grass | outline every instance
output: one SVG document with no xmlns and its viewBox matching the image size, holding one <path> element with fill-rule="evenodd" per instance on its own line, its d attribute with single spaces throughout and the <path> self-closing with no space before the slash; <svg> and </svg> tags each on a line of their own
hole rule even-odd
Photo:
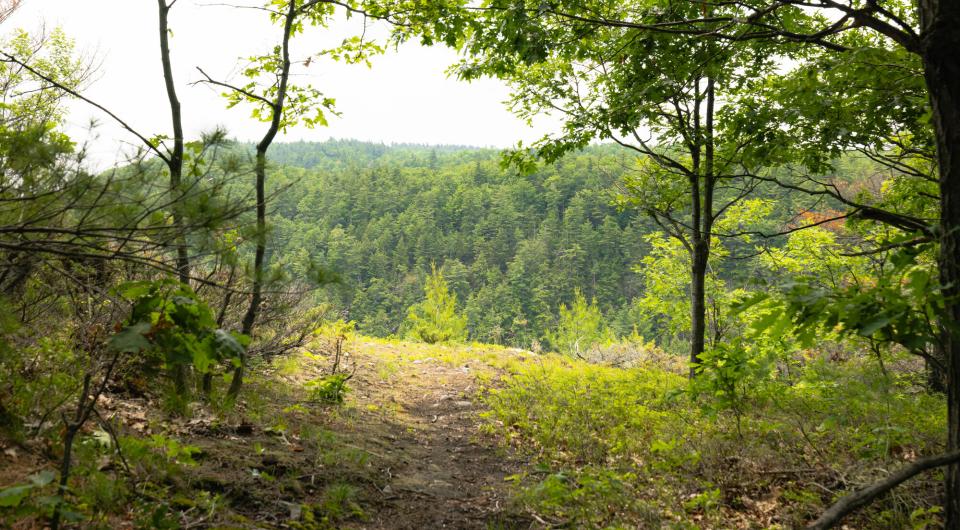
<svg viewBox="0 0 960 530">
<path fill-rule="evenodd" d="M 915 457 L 942 451 L 946 407 L 942 397 L 925 393 L 909 371 L 883 372 L 871 358 L 838 363 L 807 359 L 801 369 L 793 368 L 789 383 L 773 379 L 756 382 L 737 415 L 707 394 L 690 395 L 686 379 L 678 374 L 676 364 L 658 359 L 627 369 L 595 365 L 552 354 L 541 355 L 489 345 L 414 344 L 381 339 L 364 339 L 364 344 L 385 364 L 408 367 L 418 362 L 437 362 L 456 367 L 467 366 L 486 391 L 484 401 L 489 408 L 483 430 L 500 438 L 504 446 L 532 457 L 536 465 L 511 479 L 518 504 L 548 524 L 601 528 L 665 527 L 672 528 L 791 528 L 804 525 L 843 493 L 869 483 Z M 851 520 L 856 527 L 924 528 L 938 526 L 939 476 L 934 473 L 914 480 Z"/>
<path fill-rule="evenodd" d="M 911 381 L 880 372 L 873 363 L 853 361 L 840 365 L 812 360 L 791 385 L 768 380 L 757 389 L 738 421 L 733 414 L 711 407 L 711 396 L 689 396 L 684 378 L 653 365 L 624 369 L 597 366 L 545 355 L 509 372 L 485 400 L 490 408 L 485 429 L 501 437 L 504 443 L 535 458 L 538 467 L 514 477 L 517 497 L 526 509 L 550 524 L 600 528 L 664 527 L 687 528 L 791 528 L 803 525 L 846 490 L 867 483 L 916 456 L 940 452 L 945 425 L 944 399 L 916 390 Z M 939 485 L 935 474 L 915 480 L 857 517 L 864 527 L 924 528 L 935 524 Z"/>
<path fill-rule="evenodd" d="M 238 407 L 198 409 L 195 420 L 182 416 L 168 432 L 158 410 L 151 413 L 152 438 L 127 430 L 121 441 L 137 481 L 118 480 L 119 465 L 111 447 L 86 436 L 78 445 L 74 505 L 90 527 L 112 527 L 119 517 L 137 519 L 140 527 L 174 527 L 182 517 L 207 517 L 225 524 L 251 525 L 264 509 L 249 505 L 261 496 L 299 499 L 300 519 L 289 524 L 297 528 L 335 528 L 347 521 L 362 521 L 373 513 L 368 505 L 378 469 L 386 465 L 376 441 L 386 433 L 369 429 L 390 423 L 413 433 L 399 404 L 385 397 L 420 374 L 424 364 L 442 364 L 472 375 L 478 383 L 474 388 L 487 408 L 480 429 L 500 441 L 505 452 L 524 455 L 531 464 L 508 479 L 517 509 L 545 525 L 584 528 L 789 528 L 802 526 L 843 493 L 875 480 L 913 458 L 942 451 L 945 416 L 944 399 L 924 392 L 909 369 L 881 370 L 869 358 L 838 363 L 808 359 L 791 372 L 789 384 L 775 379 L 755 380 L 737 415 L 708 393 L 691 394 L 675 363 L 656 358 L 626 369 L 590 364 L 564 357 L 481 344 L 421 344 L 352 336 L 345 345 L 347 369 L 357 369 L 358 392 L 345 394 L 343 404 L 319 405 L 317 382 L 329 374 L 330 358 L 304 350 L 255 367 Z M 848 522 L 853 528 L 937 528 L 940 475 L 932 473 L 909 482 Z M 253 423 L 253 436 L 227 443 L 216 430 Z M 38 503 L 53 488 L 49 484 L 22 502 L 36 514 L 46 509 Z M 193 434 L 188 427 L 192 421 L 205 421 L 214 434 Z M 16 517 L 10 511 L 0 514 L 0 525 Z M 460 399 L 475 400 L 478 396 L 459 394 Z M 110 459 L 112 470 L 100 469 Z"/>
</svg>

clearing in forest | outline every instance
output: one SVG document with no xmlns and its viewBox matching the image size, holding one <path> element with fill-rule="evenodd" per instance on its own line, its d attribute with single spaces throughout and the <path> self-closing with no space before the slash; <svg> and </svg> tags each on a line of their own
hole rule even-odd
<svg viewBox="0 0 960 530">
<path fill-rule="evenodd" d="M 602 366 L 568 358 L 484 345 L 432 345 L 353 337 L 345 346 L 337 378 L 330 378 L 334 360 L 323 337 L 298 351 L 257 366 L 237 406 L 227 409 L 198 404 L 171 415 L 171 404 L 127 381 L 102 398 L 98 409 L 120 437 L 123 459 L 116 453 L 102 424 L 92 423 L 77 444 L 77 470 L 71 483 L 73 505 L 95 515 L 82 522 L 82 528 L 289 528 L 305 530 L 457 528 L 796 528 L 815 518 L 832 499 L 938 447 L 943 415 L 942 402 L 924 392 L 889 392 L 890 377 L 910 367 L 890 366 L 888 373 L 856 358 L 840 364 L 812 359 L 790 386 L 758 381 L 737 398 L 753 405 L 746 413 L 724 406 L 724 401 L 694 395 L 678 359 L 651 351 L 628 367 Z M 939 523 L 939 478 L 926 475 L 846 521 L 850 528 L 902 527 L 935 528 Z M 58 458 L 56 441 L 14 444 L 0 440 L 0 488 L 53 467 Z M 22 518 L 0 511 L 0 527 L 39 528 L 43 517 Z"/>
</svg>

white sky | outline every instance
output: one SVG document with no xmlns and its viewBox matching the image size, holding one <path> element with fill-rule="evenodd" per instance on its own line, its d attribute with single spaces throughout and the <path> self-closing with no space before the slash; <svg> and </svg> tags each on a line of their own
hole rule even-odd
<svg viewBox="0 0 960 530">
<path fill-rule="evenodd" d="M 457 60 L 454 52 L 444 47 L 424 48 L 412 42 L 375 59 L 372 68 L 321 61 L 295 67 L 296 83 L 309 83 L 337 101 L 342 117 L 330 117 L 330 127 L 292 130 L 278 141 L 315 140 L 346 138 L 389 143 L 400 142 L 504 147 L 538 138 L 557 123 L 547 119 L 533 129 L 510 114 L 503 104 L 510 90 L 498 80 L 485 79 L 468 84 L 446 76 L 445 68 Z M 84 94 L 107 107 L 145 135 L 170 134 L 170 121 L 159 56 L 156 1 L 150 0 L 25 0 L 23 6 L 0 27 L 4 35 L 16 28 L 34 30 L 59 26 L 76 41 L 78 51 L 99 65 L 97 77 Z M 209 5 L 223 0 L 179 0 L 170 14 L 172 59 L 188 137 L 223 124 L 233 137 L 248 141 L 258 138 L 266 127 L 249 117 L 249 108 L 226 110 L 220 89 L 190 83 L 199 80 L 198 65 L 214 77 L 242 84 L 237 71 L 245 63 L 238 58 L 269 51 L 279 38 L 280 30 L 269 23 L 263 11 Z M 109 118 L 80 103 L 72 106 L 68 132 L 77 140 L 83 139 L 89 118 L 97 117 L 101 124 L 91 154 L 102 163 L 117 158 L 137 140 L 110 123 Z M 362 20 L 357 17 L 328 29 L 310 29 L 295 43 L 294 60 L 301 60 L 362 30 Z M 374 27 L 366 35 L 385 35 L 384 27 Z M 231 0 L 235 4 L 260 5 L 256 0 Z"/>
</svg>

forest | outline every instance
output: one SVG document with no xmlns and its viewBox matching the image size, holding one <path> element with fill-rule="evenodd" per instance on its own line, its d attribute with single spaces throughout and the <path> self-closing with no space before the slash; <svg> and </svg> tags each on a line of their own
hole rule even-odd
<svg viewBox="0 0 960 530">
<path fill-rule="evenodd" d="M 31 0 L 1 0 L 0 19 L 0 527 L 13 529 L 366 528 L 960 529 L 960 55 L 960 5 L 946 0 L 482 0 L 272 0 L 220 7 L 253 11 L 269 25 L 271 46 L 240 61 L 229 78 L 198 67 L 189 81 L 175 72 L 192 50 L 178 48 L 179 0 L 150 4 L 154 69 L 162 75 L 164 130 L 145 130 L 90 92 L 98 66 L 61 27 L 21 28 L 10 24 Z M 435 66 L 460 82 L 495 79 L 511 89 L 505 107 L 522 121 L 551 116 L 558 130 L 507 149 L 350 140 L 292 141 L 290 131 L 326 127 L 339 116 L 336 75 L 317 88 L 306 81 L 305 68 L 375 68 L 409 44 L 454 49 L 458 62 Z M 186 92 L 200 87 L 221 94 L 223 110 L 241 108 L 260 131 L 252 142 L 218 126 L 195 136 Z M 71 115 L 79 105 L 124 133 L 122 161 L 105 165 L 93 155 L 95 131 L 77 132 Z M 360 33 L 313 50 L 311 39 L 359 18 Z"/>
</svg>

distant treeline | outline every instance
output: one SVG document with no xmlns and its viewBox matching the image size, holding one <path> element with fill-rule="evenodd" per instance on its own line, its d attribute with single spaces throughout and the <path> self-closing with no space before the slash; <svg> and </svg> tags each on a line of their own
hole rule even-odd
<svg viewBox="0 0 960 530">
<path fill-rule="evenodd" d="M 619 211 L 613 203 L 622 175 L 636 169 L 634 156 L 615 146 L 594 146 L 526 176 L 504 166 L 498 150 L 445 146 L 387 145 L 348 141 L 277 144 L 271 158 L 276 167 L 271 179 L 279 194 L 272 202 L 274 258 L 295 270 L 316 262 L 339 274 L 341 283 L 318 292 L 318 301 L 329 301 L 366 334 L 385 336 L 396 333 L 406 317 L 406 309 L 423 297 L 423 281 L 434 262 L 441 270 L 467 316 L 470 339 L 528 347 L 535 340 L 543 341 L 556 322 L 560 303 L 570 303 L 578 287 L 589 300 L 595 297 L 612 331 L 623 336 L 637 328 L 650 339 L 657 335 L 654 323 L 642 322 L 632 301 L 642 294 L 642 279 L 634 270 L 649 249 L 644 236 L 660 229 L 637 211 Z M 786 207 L 779 210 L 785 215 L 794 209 L 787 194 L 773 190 Z M 734 262 L 724 276 L 736 276 L 738 269 Z"/>
<path fill-rule="evenodd" d="M 627 154 L 610 147 L 593 147 L 528 176 L 501 167 L 501 154 L 497 150 L 450 147 L 388 146 L 348 141 L 278 144 L 271 158 L 276 165 L 274 186 L 288 188 L 272 202 L 274 255 L 296 269 L 311 260 L 339 273 L 342 283 L 317 294 L 347 314 L 365 334 L 382 335 L 395 334 L 405 318 L 407 308 L 423 298 L 423 283 L 432 262 L 440 268 L 467 316 L 471 339 L 523 346 L 542 339 L 555 322 L 559 304 L 572 300 L 575 288 L 596 299 L 616 332 L 632 331 L 631 302 L 642 286 L 632 269 L 644 254 L 644 235 L 656 227 L 633 212 L 619 212 L 612 202 L 617 183 L 633 161 Z"/>
</svg>

